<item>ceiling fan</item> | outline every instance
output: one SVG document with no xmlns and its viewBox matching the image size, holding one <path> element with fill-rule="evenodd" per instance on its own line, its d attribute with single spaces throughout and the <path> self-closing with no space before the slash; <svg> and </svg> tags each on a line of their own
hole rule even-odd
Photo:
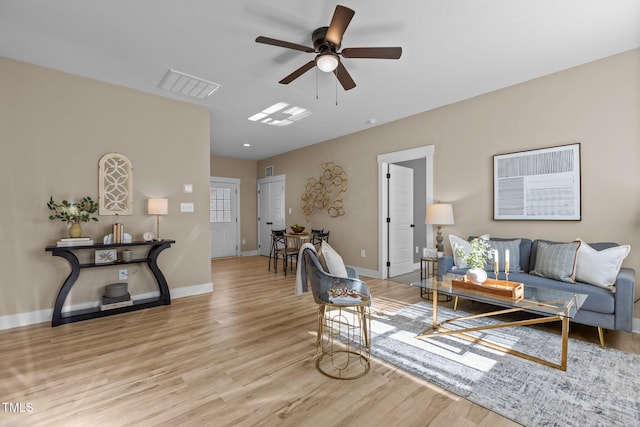
<svg viewBox="0 0 640 427">
<path fill-rule="evenodd" d="M 256 42 L 317 54 L 315 59 L 305 64 L 281 80 L 280 84 L 288 84 L 316 66 L 322 71 L 334 73 L 344 89 L 349 90 L 354 88 L 356 84 L 342 63 L 340 56 L 344 58 L 399 59 L 402 53 L 402 47 L 369 47 L 347 48 L 339 51 L 344 33 L 356 11 L 337 4 L 329 27 L 321 27 L 313 31 L 312 36 L 313 48 L 298 44 L 262 36 L 256 37 Z"/>
</svg>

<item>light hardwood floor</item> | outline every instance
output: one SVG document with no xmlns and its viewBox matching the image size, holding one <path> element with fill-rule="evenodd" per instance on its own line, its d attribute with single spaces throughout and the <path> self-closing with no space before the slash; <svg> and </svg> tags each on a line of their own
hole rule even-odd
<svg viewBox="0 0 640 427">
<path fill-rule="evenodd" d="M 354 381 L 333 380 L 322 375 L 315 368 L 316 307 L 310 294 L 295 296 L 295 274 L 267 273 L 267 257 L 245 257 L 212 261 L 213 294 L 173 300 L 172 305 L 52 328 L 46 323 L 0 332 L 0 426 L 115 426 L 119 425 L 214 426 L 236 425 L 347 426 L 511 426 L 515 423 L 376 359 L 369 374 Z M 418 289 L 392 282 L 365 278 L 375 298 L 372 312 L 392 311 L 420 300 Z M 631 334 L 611 333 L 606 337 L 611 344 L 638 353 L 638 339 Z M 575 333 L 578 338 L 598 342 L 594 328 L 581 328 Z M 22 405 L 23 413 L 8 412 L 7 403 Z"/>
</svg>

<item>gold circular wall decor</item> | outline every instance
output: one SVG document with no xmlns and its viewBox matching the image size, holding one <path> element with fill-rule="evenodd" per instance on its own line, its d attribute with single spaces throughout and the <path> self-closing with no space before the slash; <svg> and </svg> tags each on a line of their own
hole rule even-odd
<svg viewBox="0 0 640 427">
<path fill-rule="evenodd" d="M 342 167 L 332 162 L 321 163 L 323 171 L 319 179 L 311 178 L 308 179 L 305 192 L 302 196 L 302 210 L 307 220 L 309 220 L 314 210 L 326 209 L 330 217 L 344 216 L 345 212 L 343 206 L 343 194 L 347 191 L 348 185 L 348 181 L 346 173 Z"/>
</svg>

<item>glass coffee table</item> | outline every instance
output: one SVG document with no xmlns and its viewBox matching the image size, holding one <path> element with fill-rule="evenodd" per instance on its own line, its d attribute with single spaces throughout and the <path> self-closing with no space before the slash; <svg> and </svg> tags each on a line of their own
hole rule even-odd
<svg viewBox="0 0 640 427">
<path fill-rule="evenodd" d="M 418 335 L 418 339 L 431 338 L 447 335 L 455 335 L 491 348 L 551 367 L 566 371 L 567 360 L 569 320 L 576 314 L 586 299 L 588 295 L 524 285 L 524 297 L 520 299 L 515 299 L 488 294 L 473 290 L 458 288 L 453 285 L 453 280 L 462 280 L 463 276 L 447 274 L 441 282 L 434 278 L 428 278 L 411 284 L 433 292 L 433 319 L 431 327 Z M 561 360 L 559 364 L 514 350 L 469 334 L 471 332 L 509 327 L 530 325 L 553 322 L 558 321 L 562 322 L 561 352 Z M 485 303 L 505 308 L 500 310 L 454 318 L 438 322 L 438 293 L 451 296 L 456 298 L 455 310 L 457 303 L 457 297 Z M 528 319 L 475 327 L 456 329 L 449 328 L 445 325 L 461 321 L 510 313 L 523 312 L 534 314 L 532 318 Z"/>
</svg>

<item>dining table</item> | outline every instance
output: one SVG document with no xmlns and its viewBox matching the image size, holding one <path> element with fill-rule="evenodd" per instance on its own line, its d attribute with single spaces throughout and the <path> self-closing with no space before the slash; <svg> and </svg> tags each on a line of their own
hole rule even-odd
<svg viewBox="0 0 640 427">
<path fill-rule="evenodd" d="M 311 238 L 311 233 L 307 232 L 302 232 L 298 233 L 292 232 L 286 232 L 284 235 L 288 242 L 290 239 L 293 243 L 293 246 L 299 250 L 303 243 L 310 242 Z"/>
</svg>

